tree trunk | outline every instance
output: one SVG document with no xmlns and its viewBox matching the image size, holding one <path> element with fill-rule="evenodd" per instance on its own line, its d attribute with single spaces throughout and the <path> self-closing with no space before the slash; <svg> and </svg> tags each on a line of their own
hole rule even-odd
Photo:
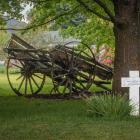
<svg viewBox="0 0 140 140">
<path fill-rule="evenodd" d="M 116 1 L 114 5 L 115 9 L 115 15 L 116 19 L 119 19 L 119 23 L 116 23 L 114 30 L 116 40 L 115 41 L 116 45 L 115 54 L 114 73 L 113 82 L 113 89 L 114 93 L 119 94 L 123 94 L 128 93 L 128 88 L 125 88 L 121 87 L 121 77 L 129 77 L 129 71 L 132 70 L 139 70 L 140 72 L 140 16 L 138 12 L 138 4 L 140 0 L 113 0 Z"/>
</svg>

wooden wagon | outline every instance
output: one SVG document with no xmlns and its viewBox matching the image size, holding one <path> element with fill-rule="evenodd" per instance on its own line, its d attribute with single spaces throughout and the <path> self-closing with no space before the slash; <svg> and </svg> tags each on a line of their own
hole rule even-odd
<svg viewBox="0 0 140 140">
<path fill-rule="evenodd" d="M 44 49 L 37 49 L 20 38 L 13 33 L 12 36 L 7 46 L 4 50 L 8 54 L 7 71 L 7 75 L 9 83 L 13 91 L 18 95 L 35 95 L 40 92 L 44 85 L 45 81 L 45 77 L 49 77 L 52 83 L 51 88 L 49 94 L 60 94 L 58 93 L 67 94 L 79 94 L 92 92 L 89 89 L 94 85 L 98 86 L 106 90 L 110 90 L 104 85 L 109 84 L 111 79 L 113 75 L 112 68 L 104 65 L 97 62 L 91 49 L 87 45 L 83 43 L 79 43 L 76 47 L 69 47 L 72 42 L 68 43 L 64 45 L 58 45 L 48 50 Z"/>
</svg>

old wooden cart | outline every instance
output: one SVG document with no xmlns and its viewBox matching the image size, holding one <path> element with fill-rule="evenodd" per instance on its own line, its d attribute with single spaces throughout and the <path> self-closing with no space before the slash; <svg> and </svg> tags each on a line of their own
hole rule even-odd
<svg viewBox="0 0 140 140">
<path fill-rule="evenodd" d="M 64 45 L 58 45 L 48 50 L 46 49 L 36 49 L 32 46 L 20 38 L 13 34 L 7 46 L 4 51 L 8 53 L 7 71 L 7 75 L 9 83 L 13 91 L 18 95 L 35 95 L 42 90 L 45 81 L 45 77 L 50 78 L 46 82 L 45 86 L 48 86 L 49 94 L 74 94 L 74 95 L 91 92 L 92 88 L 94 88 L 93 84 L 94 85 L 98 86 L 106 90 L 110 90 L 104 85 L 109 83 L 113 76 L 112 72 L 112 68 L 99 63 L 95 59 L 93 51 L 84 43 L 80 43 L 75 47 L 71 47 L 73 42 L 68 43 Z"/>
</svg>

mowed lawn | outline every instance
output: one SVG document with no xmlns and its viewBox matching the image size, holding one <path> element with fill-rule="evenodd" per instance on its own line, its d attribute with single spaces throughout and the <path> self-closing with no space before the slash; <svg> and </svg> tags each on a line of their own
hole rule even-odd
<svg viewBox="0 0 140 140">
<path fill-rule="evenodd" d="M 18 97 L 14 95 L 7 82 L 6 75 L 0 75 L 0 140 L 140 140 L 140 118 L 133 118 L 125 120 L 106 120 L 98 118 L 93 118 L 88 115 L 86 111 L 87 109 L 85 102 L 81 100 L 56 100 L 34 99 L 27 99 L 22 97 Z"/>
</svg>

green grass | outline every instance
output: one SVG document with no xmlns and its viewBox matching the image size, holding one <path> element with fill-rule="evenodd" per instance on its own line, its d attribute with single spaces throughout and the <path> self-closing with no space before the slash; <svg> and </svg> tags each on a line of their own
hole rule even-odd
<svg viewBox="0 0 140 140">
<path fill-rule="evenodd" d="M 94 140 L 139 140 L 140 134 L 140 119 L 134 119 L 118 121 L 113 121 L 105 120 L 94 118 L 89 117 L 86 113 L 86 107 L 84 101 L 77 101 L 69 100 L 65 101 L 57 100 L 53 101 L 33 99 L 28 99 L 16 97 L 0 97 L 0 140 L 20 140 L 18 139 L 25 140 Z"/>
<path fill-rule="evenodd" d="M 58 100 L 52 100 L 28 99 L 21 97 L 13 96 L 11 95 L 15 95 L 10 88 L 5 75 L 0 74 L 0 79 L 0 136 L 0 140 L 140 140 L 140 118 L 131 118 L 127 120 L 106 120 L 98 118 L 91 117 L 86 113 L 87 108 L 85 102 L 81 100 L 64 100 L 66 101 Z"/>
</svg>

